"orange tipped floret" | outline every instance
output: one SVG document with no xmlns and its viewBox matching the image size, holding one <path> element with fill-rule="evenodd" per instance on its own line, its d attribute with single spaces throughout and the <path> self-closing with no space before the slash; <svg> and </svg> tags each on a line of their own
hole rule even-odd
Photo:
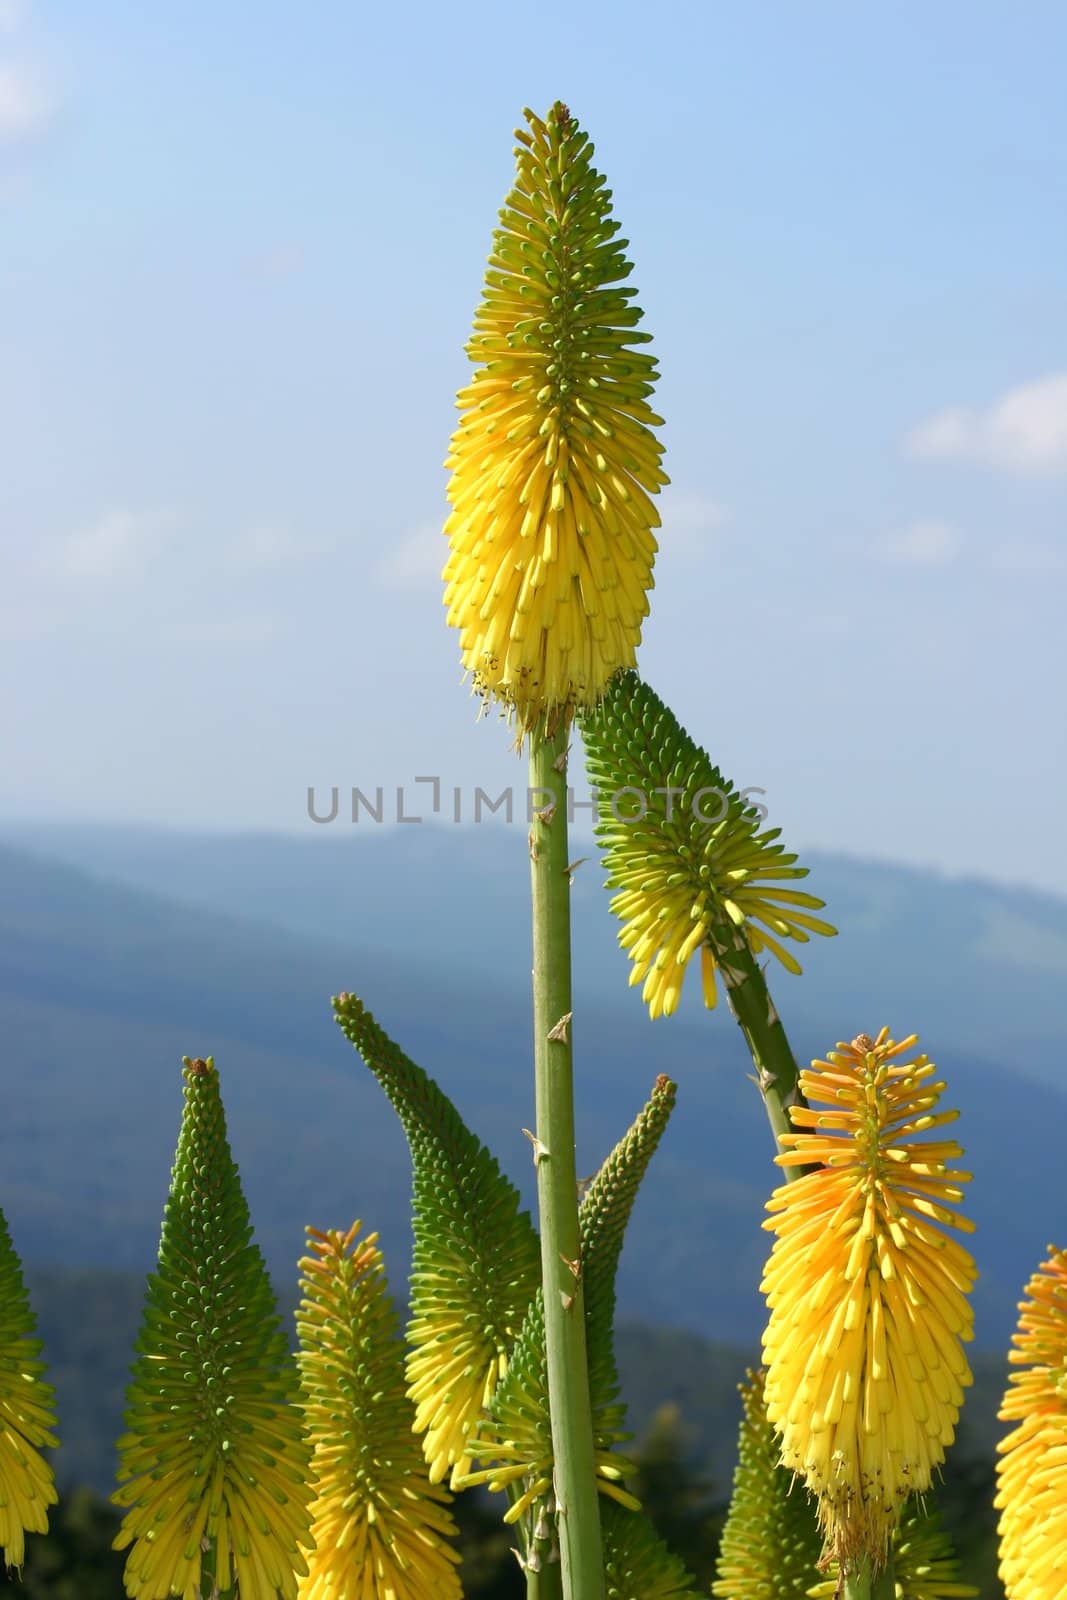
<svg viewBox="0 0 1067 1600">
<path fill-rule="evenodd" d="M 994 1505 L 1000 1510 L 1000 1575 L 1008 1600 L 1060 1600 L 1067 1590 L 1067 1253 L 1050 1245 L 1048 1258 L 1028 1283 L 1009 1361 L 1026 1369 L 1012 1375 L 999 1417 L 1019 1424 L 999 1445 L 1002 1458 L 998 1465 L 999 1491 Z"/>
<path fill-rule="evenodd" d="M 973 1317 L 967 1298 L 978 1272 L 970 1255 L 943 1228 L 971 1229 L 974 1225 L 948 1207 L 962 1200 L 967 1174 L 947 1167 L 963 1154 L 957 1142 L 923 1137 L 957 1118 L 957 1112 L 936 1110 L 944 1085 L 924 1054 L 901 1060 L 916 1042 L 914 1035 L 896 1044 L 884 1028 L 875 1042 L 863 1034 L 802 1073 L 800 1088 L 809 1105 L 789 1110 L 798 1132 L 784 1136 L 779 1165 L 819 1165 L 773 1193 L 764 1227 L 777 1235 L 762 1283 L 770 1314 L 763 1341 L 768 1417 L 780 1436 L 782 1464 L 804 1477 L 819 1503 L 819 1519 L 829 1550 L 847 1571 L 863 1556 L 880 1563 L 909 1494 L 927 1488 L 953 1437 L 964 1390 L 972 1378 L 961 1343 L 973 1337 Z"/>
<path fill-rule="evenodd" d="M 648 603 L 659 516 L 650 496 L 668 481 L 660 468 L 662 447 L 651 430 L 662 423 L 646 404 L 657 372 L 654 358 L 633 348 L 650 340 L 633 329 L 642 316 L 622 282 L 632 269 L 612 218 L 606 180 L 590 165 L 594 148 L 564 105 L 556 103 L 543 120 L 527 110 L 528 131 L 518 130 L 517 180 L 502 210 L 468 353 L 478 370 L 456 400 L 462 416 L 451 442 L 447 563 L 443 572 L 448 623 L 458 628 L 464 665 L 482 696 L 503 702 L 524 733 L 543 717 L 596 703 L 614 672 L 633 664 Z"/>
</svg>

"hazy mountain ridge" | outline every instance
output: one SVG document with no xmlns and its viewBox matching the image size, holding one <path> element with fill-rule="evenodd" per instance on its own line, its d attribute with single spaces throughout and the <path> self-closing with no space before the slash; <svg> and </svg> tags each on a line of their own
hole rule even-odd
<svg viewBox="0 0 1067 1600">
<path fill-rule="evenodd" d="M 0 838 L 126 884 L 366 955 L 369 949 L 390 953 L 398 969 L 449 985 L 474 981 L 485 998 L 485 977 L 524 997 L 529 957 L 528 909 L 524 892 L 525 828 L 517 825 L 316 828 L 309 822 L 307 836 L 187 834 L 147 828 L 23 825 L 0 828 Z M 1061 1085 L 1067 1026 L 1067 899 L 978 880 L 817 852 L 804 852 L 811 891 L 823 897 L 840 937 L 815 940 L 797 951 L 805 970 L 802 980 L 774 973 L 775 1001 L 818 1051 L 840 1036 L 887 1022 L 897 1031 L 918 1030 L 934 1055 L 949 1048 Z M 574 881 L 576 991 L 617 1005 L 630 968 L 618 945 L 594 845 L 580 836 L 572 853 L 589 855 Z M 702 1022 L 698 985 L 690 985 L 679 1015 Z"/>
<path fill-rule="evenodd" d="M 209 872 L 220 842 L 161 836 L 189 894 L 204 881 L 253 902 L 254 921 L 101 878 L 68 865 L 0 847 L 0 1004 L 18 1088 L 0 1136 L 3 1205 L 27 1259 L 147 1269 L 154 1253 L 180 1110 L 179 1055 L 212 1051 L 220 1062 L 232 1137 L 261 1241 L 276 1274 L 291 1275 L 307 1221 L 328 1226 L 358 1217 L 381 1229 L 394 1283 L 402 1283 L 408 1252 L 409 1163 L 403 1137 L 382 1094 L 332 1022 L 326 997 L 344 987 L 357 989 L 411 1056 L 433 1073 L 533 1202 L 532 1169 L 522 1127 L 531 1123 L 527 992 L 515 951 L 526 912 L 521 886 L 483 868 L 515 853 L 512 830 L 423 830 L 415 847 L 383 834 L 349 843 L 318 940 L 260 922 L 264 901 L 296 920 L 281 883 L 325 847 L 266 840 L 235 841 L 228 882 Z M 659 1070 L 679 1080 L 679 1108 L 641 1193 L 620 1277 L 620 1311 L 750 1345 L 762 1320 L 756 1285 L 769 1240 L 759 1227 L 774 1174 L 765 1122 L 736 1029 L 726 1013 L 708 1019 L 694 1003 L 678 1019 L 652 1025 L 622 983 L 625 973 L 592 863 L 578 877 L 579 1170 L 591 1172 L 630 1120 Z M 1003 1344 L 1021 1287 L 1050 1237 L 1066 1233 L 1057 1133 L 1066 1105 L 1059 1090 L 995 1069 L 947 1033 L 985 979 L 960 931 L 989 919 L 958 897 L 930 919 L 953 956 L 936 964 L 941 1036 L 923 1036 L 947 1077 L 975 1181 L 968 1209 L 977 1220 L 979 1342 Z M 889 1002 L 920 956 L 893 943 L 922 895 L 938 901 L 940 885 L 824 857 L 816 874 L 837 918 L 868 942 L 867 997 L 833 998 L 843 978 L 774 976 L 775 993 L 802 1057 L 881 1018 L 908 1027 L 913 1013 Z M 1022 968 L 1037 997 L 1037 1025 L 1052 1029 L 1058 974 Z M 799 1000 L 829 983 L 829 1002 L 849 1013 L 825 1035 Z M 1063 1029 L 1045 1055 L 1031 1050 L 1025 1066 L 1053 1076 L 1062 1053 Z M 338 938 L 353 898 L 365 906 L 361 945 Z M 846 936 L 807 952 L 812 967 L 847 948 Z M 1067 906 L 1040 907 L 1055 933 Z M 151 867 L 151 839 L 144 840 L 140 874 Z M 1010 1014 L 997 1022 L 1002 1034 L 1023 1023 Z M 412 851 L 402 874 L 394 851 Z M 1018 914 L 1036 915 L 1024 896 Z"/>
</svg>

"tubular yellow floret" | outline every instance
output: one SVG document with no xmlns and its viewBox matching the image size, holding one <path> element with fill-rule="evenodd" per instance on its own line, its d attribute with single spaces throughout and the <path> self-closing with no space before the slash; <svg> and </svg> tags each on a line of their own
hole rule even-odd
<svg viewBox="0 0 1067 1600">
<path fill-rule="evenodd" d="M 846 1569 L 864 1555 L 880 1563 L 909 1494 L 926 1489 L 953 1436 L 964 1391 L 972 1379 L 961 1343 L 973 1337 L 973 1319 L 967 1297 L 977 1275 L 972 1257 L 942 1229 L 974 1226 L 948 1207 L 960 1200 L 968 1174 L 947 1167 L 963 1153 L 957 1143 L 924 1136 L 956 1118 L 956 1112 L 935 1110 L 944 1087 L 924 1054 L 901 1060 L 916 1043 L 914 1036 L 896 1043 L 884 1028 L 876 1041 L 863 1034 L 801 1074 L 800 1089 L 809 1105 L 790 1109 L 796 1133 L 784 1136 L 779 1164 L 814 1168 L 774 1191 L 764 1227 L 777 1235 L 762 1283 L 770 1314 L 764 1338 L 767 1416 L 780 1437 L 782 1464 L 803 1477 L 818 1500 L 820 1521 L 829 1551 Z"/>
<path fill-rule="evenodd" d="M 1018 1425 L 999 1445 L 998 1492 L 994 1505 L 1000 1510 L 1000 1575 L 1008 1600 L 1060 1600 L 1067 1586 L 1067 1252 L 1049 1245 L 1049 1257 L 1028 1283 L 1009 1360 L 1025 1369 L 1012 1375 L 999 1417 Z"/>
<path fill-rule="evenodd" d="M 459 629 L 463 662 L 479 694 L 501 701 L 526 732 L 544 716 L 595 704 L 616 671 L 633 665 L 648 601 L 659 518 L 650 496 L 668 481 L 660 468 L 662 448 L 651 429 L 662 422 L 646 404 L 657 372 L 654 358 L 636 348 L 650 337 L 632 330 L 641 314 L 620 282 L 630 271 L 604 179 L 591 165 L 593 147 L 565 107 L 557 102 L 544 120 L 526 111 L 529 131 L 519 130 L 516 182 L 501 213 L 468 354 L 479 367 L 456 399 L 462 417 L 451 441 L 447 562 L 443 572 L 448 623 Z"/>
</svg>

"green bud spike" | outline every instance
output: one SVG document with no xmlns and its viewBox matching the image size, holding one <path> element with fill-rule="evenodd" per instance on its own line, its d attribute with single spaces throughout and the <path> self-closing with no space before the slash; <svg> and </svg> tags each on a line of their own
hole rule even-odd
<svg viewBox="0 0 1067 1600">
<path fill-rule="evenodd" d="M 46 1367 L 39 1357 L 43 1345 L 34 1335 L 36 1326 L 22 1272 L 4 1215 L 0 1210 L 0 1546 L 6 1567 L 20 1569 L 24 1560 L 26 1532 L 48 1532 L 48 1508 L 58 1502 L 52 1468 L 40 1453 L 42 1448 L 56 1447 L 54 1391 L 42 1378 Z"/>
<path fill-rule="evenodd" d="M 126 1567 L 127 1593 L 136 1600 L 238 1589 L 243 1600 L 295 1600 L 309 1537 L 308 1453 L 298 1404 L 298 1380 L 261 1252 L 253 1242 L 250 1217 L 230 1150 L 214 1061 L 184 1059 L 184 1109 L 155 1273 L 148 1277 L 144 1314 L 124 1417 L 129 1431 L 119 1440 L 120 1486 L 112 1498 L 128 1510 L 113 1548 L 131 1548 Z"/>
<path fill-rule="evenodd" d="M 590 1390 L 593 1413 L 597 1480 L 599 1491 L 634 1512 L 639 1504 L 621 1485 L 634 1469 L 631 1462 L 613 1452 L 612 1446 L 627 1435 L 622 1431 L 623 1407 L 617 1403 L 619 1388 L 613 1346 L 615 1279 L 625 1231 L 639 1185 L 673 1110 L 676 1090 L 670 1079 L 661 1076 L 631 1128 L 608 1156 L 587 1190 L 580 1212 L 581 1252 L 571 1271 L 580 1272 L 585 1288 Z M 543 1299 L 539 1290 L 516 1341 L 507 1373 L 499 1386 L 491 1408 L 491 1419 L 470 1443 L 472 1452 L 496 1464 L 467 1476 L 466 1483 L 486 1483 L 492 1491 L 522 1483 L 523 1493 L 510 1507 L 504 1521 L 516 1522 L 525 1516 L 528 1535 L 543 1521 L 540 1514 L 552 1491 L 553 1465 Z"/>
<path fill-rule="evenodd" d="M 602 1505 L 602 1533 L 604 1553 L 606 1600 L 698 1600 L 691 1575 L 657 1535 L 645 1516 L 613 1503 Z"/>
<path fill-rule="evenodd" d="M 538 1242 L 527 1212 L 519 1210 L 519 1195 L 485 1146 L 468 1130 L 452 1104 L 428 1075 L 404 1055 L 355 996 L 344 994 L 333 1001 L 336 1020 L 378 1080 L 402 1122 L 412 1154 L 414 1243 L 407 1376 L 432 1482 L 439 1482 L 450 1470 L 454 1487 L 470 1468 L 469 1435 L 491 1398 L 541 1277 Z"/>
<path fill-rule="evenodd" d="M 822 1547 L 815 1508 L 801 1482 L 779 1464 L 779 1442 L 764 1408 L 762 1373 L 750 1374 L 741 1389 L 744 1415 L 739 1429 L 738 1457 L 729 1512 L 723 1533 L 712 1594 L 720 1600 L 763 1600 L 772 1594 L 776 1600 L 803 1600 L 818 1578 L 817 1567 Z"/>
<path fill-rule="evenodd" d="M 676 1085 L 665 1075 L 658 1076 L 649 1099 L 622 1140 L 607 1157 L 586 1192 L 580 1212 L 591 1392 L 594 1406 L 604 1409 L 618 1397 L 619 1385 L 614 1354 L 615 1283 L 626 1230 L 639 1187 L 676 1103 Z"/>
</svg>

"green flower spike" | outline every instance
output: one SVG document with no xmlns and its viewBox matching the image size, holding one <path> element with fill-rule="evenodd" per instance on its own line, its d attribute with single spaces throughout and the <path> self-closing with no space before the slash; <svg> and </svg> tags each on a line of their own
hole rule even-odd
<svg viewBox="0 0 1067 1600">
<path fill-rule="evenodd" d="M 776 1434 L 765 1414 L 762 1373 L 750 1373 L 741 1391 L 743 1410 L 732 1496 L 722 1538 L 712 1595 L 724 1600 L 803 1600 L 815 1579 L 822 1546 L 815 1510 L 803 1484 L 779 1464 L 780 1445 Z"/>
<path fill-rule="evenodd" d="M 43 1447 L 56 1447 L 53 1389 L 41 1379 L 46 1366 L 38 1359 L 42 1344 L 34 1335 L 35 1323 L 19 1263 L 4 1216 L 0 1210 L 0 1547 L 7 1567 L 22 1568 L 25 1532 L 47 1532 L 49 1507 L 58 1501 L 52 1469 L 40 1452 Z"/>
<path fill-rule="evenodd" d="M 307 1230 L 313 1254 L 301 1261 L 303 1298 L 297 1317 L 306 1422 L 313 1448 L 312 1471 L 315 1487 L 309 1572 L 299 1585 L 301 1600 L 462 1600 L 455 1567 L 459 1554 L 446 1542 L 456 1534 L 446 1489 L 428 1483 L 422 1452 L 412 1432 L 412 1407 L 404 1392 L 404 1352 L 375 1234 L 358 1239 L 358 1221 L 347 1232 Z"/>
<path fill-rule="evenodd" d="M 466 1128 L 450 1101 L 427 1075 L 404 1055 L 355 996 L 343 994 L 333 1002 L 337 1022 L 375 1075 L 401 1120 L 412 1154 L 414 1248 L 411 1281 L 411 1317 L 406 1334 L 412 1348 L 407 1359 L 408 1395 L 416 1403 L 415 1430 L 423 1435 L 431 1482 L 438 1483 L 450 1472 L 453 1488 L 471 1467 L 468 1437 L 508 1366 L 508 1355 L 540 1280 L 538 1241 L 527 1213 L 519 1210 L 519 1196 L 485 1146 Z"/>
<path fill-rule="evenodd" d="M 643 995 L 653 1018 L 676 1010 L 688 961 L 701 950 L 705 1003 L 715 1006 L 717 968 L 728 986 L 735 982 L 734 952 L 744 948 L 754 957 L 767 950 L 793 973 L 801 967 L 781 940 L 807 941 L 811 933 L 833 935 L 832 926 L 810 914 L 824 903 L 812 895 L 781 886 L 808 873 L 778 841 L 780 829 L 761 830 L 761 815 L 723 776 L 654 693 L 631 672 L 615 678 L 600 708 L 581 720 L 589 776 L 599 795 L 598 837 L 609 874 L 608 886 L 618 890 L 611 907 L 623 923 L 620 941 L 632 960 L 631 985 L 644 981 Z"/>
<path fill-rule="evenodd" d="M 137 1359 L 127 1394 L 127 1433 L 119 1440 L 120 1486 L 113 1499 L 128 1510 L 113 1547 L 130 1549 L 125 1575 L 127 1594 L 137 1600 L 200 1600 L 200 1595 L 239 1593 L 241 1600 L 295 1600 L 309 1535 L 308 1455 L 303 1435 L 297 1371 L 287 1346 L 264 1261 L 253 1241 L 250 1219 L 229 1147 L 214 1060 L 185 1060 L 184 1110 L 161 1239 L 157 1272 L 149 1276 Z"/>
<path fill-rule="evenodd" d="M 581 1207 L 581 1259 L 571 1268 L 582 1273 L 586 1291 L 586 1324 L 598 1487 L 602 1493 L 634 1512 L 640 1504 L 621 1485 L 634 1469 L 631 1463 L 613 1452 L 612 1445 L 625 1438 L 613 1344 L 615 1280 L 625 1230 L 639 1185 L 673 1110 L 676 1089 L 670 1078 L 660 1076 L 645 1107 L 590 1184 Z M 470 1440 L 471 1452 L 496 1464 L 468 1475 L 464 1484 L 486 1483 L 491 1491 L 521 1489 L 504 1518 L 509 1524 L 526 1516 L 531 1546 L 548 1539 L 543 1512 L 550 1505 L 553 1473 L 543 1301 L 539 1290 L 517 1340 L 508 1372 L 498 1389 L 480 1437 Z"/>
<path fill-rule="evenodd" d="M 698 1600 L 697 1591 L 692 1588 L 692 1578 L 682 1563 L 659 1538 L 646 1517 L 614 1503 L 602 1503 L 601 1514 L 605 1575 L 605 1600 Z"/>
</svg>

